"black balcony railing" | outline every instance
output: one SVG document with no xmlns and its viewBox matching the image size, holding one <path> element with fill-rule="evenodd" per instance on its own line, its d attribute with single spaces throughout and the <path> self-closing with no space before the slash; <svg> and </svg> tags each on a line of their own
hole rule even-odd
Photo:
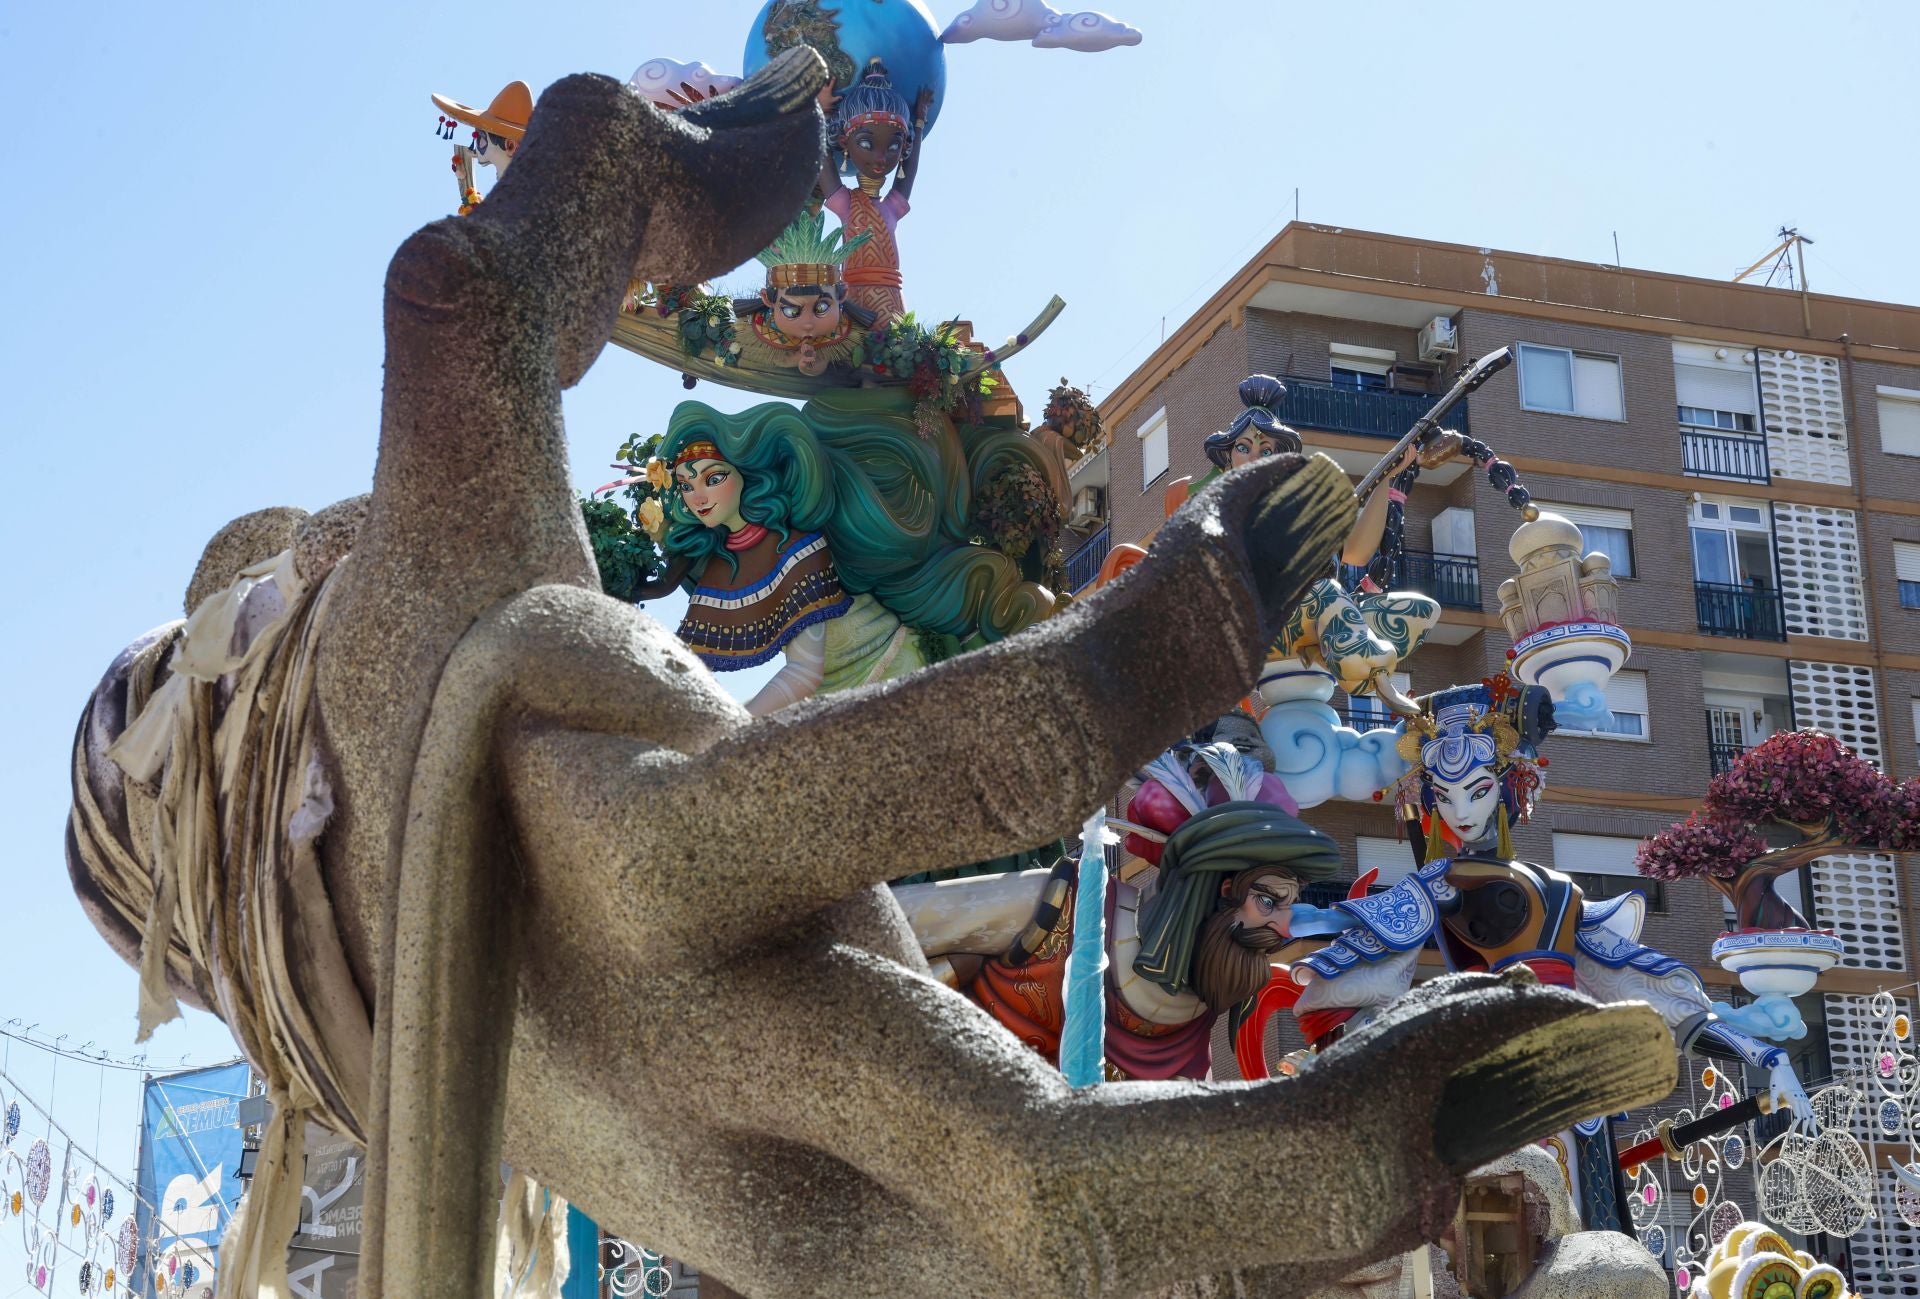
<svg viewBox="0 0 1920 1299">
<path fill-rule="evenodd" d="M 1392 575 L 1394 588 L 1406 588 L 1431 596 L 1447 607 L 1478 610 L 1482 607 L 1477 557 L 1422 551 L 1405 550 L 1401 555 Z"/>
<path fill-rule="evenodd" d="M 1371 696 L 1345 697 L 1343 705 L 1338 706 L 1337 711 L 1348 726 L 1359 731 L 1391 727 L 1399 720 L 1383 702 Z"/>
<path fill-rule="evenodd" d="M 1287 391 L 1276 412 L 1283 421 L 1295 428 L 1398 439 L 1438 400 L 1434 395 L 1337 387 L 1326 381 L 1289 376 L 1284 380 Z M 1447 426 L 1465 434 L 1468 430 L 1468 406 L 1463 400 L 1445 420 Z"/>
<path fill-rule="evenodd" d="M 1766 440 L 1759 436 L 1722 434 L 1682 427 L 1683 470 L 1687 475 L 1765 484 L 1771 482 Z"/>
<path fill-rule="evenodd" d="M 1747 750 L 1747 746 L 1741 744 L 1709 740 L 1710 775 L 1716 776 L 1729 770 Z"/>
<path fill-rule="evenodd" d="M 1780 592 L 1746 586 L 1695 581 L 1697 619 L 1699 630 L 1711 635 L 1778 641 L 1787 639 Z"/>
<path fill-rule="evenodd" d="M 1066 563 L 1068 584 L 1070 592 L 1078 593 L 1094 581 L 1110 548 L 1110 527 L 1104 526 L 1070 556 Z"/>
</svg>

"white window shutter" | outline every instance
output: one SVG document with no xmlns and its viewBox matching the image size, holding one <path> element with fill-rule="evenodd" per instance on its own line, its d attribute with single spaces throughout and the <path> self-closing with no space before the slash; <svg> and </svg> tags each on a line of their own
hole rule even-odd
<svg viewBox="0 0 1920 1299">
<path fill-rule="evenodd" d="M 1553 868 L 1565 872 L 1626 876 L 1637 875 L 1634 864 L 1640 841 L 1630 837 L 1554 831 L 1553 836 Z"/>
<path fill-rule="evenodd" d="M 1573 376 L 1574 409 L 1580 416 L 1621 421 L 1624 417 L 1620 367 L 1617 360 L 1576 354 L 1573 359 Z"/>
<path fill-rule="evenodd" d="M 1559 504 L 1536 500 L 1535 504 L 1543 511 L 1560 514 L 1577 525 L 1619 529 L 1632 531 L 1632 515 L 1630 511 L 1600 507 Z"/>
<path fill-rule="evenodd" d="M 1675 364 L 1677 405 L 1753 414 L 1757 413 L 1756 383 L 1753 371 L 1685 364 Z"/>
<path fill-rule="evenodd" d="M 1411 873 L 1414 867 L 1411 845 L 1406 842 L 1393 838 L 1361 835 L 1356 837 L 1359 873 L 1363 875 L 1369 870 L 1377 869 L 1380 873 L 1374 887 L 1388 886 Z"/>
<path fill-rule="evenodd" d="M 1883 388 L 1878 389 L 1877 407 L 1882 451 L 1889 454 L 1920 456 L 1920 391 Z"/>
<path fill-rule="evenodd" d="M 1902 582 L 1920 582 L 1920 544 L 1900 541 L 1894 541 L 1894 551 L 1896 579 Z"/>
<path fill-rule="evenodd" d="M 1168 427 L 1166 412 L 1162 409 L 1149 418 L 1140 428 L 1137 435 L 1141 441 L 1142 451 L 1142 491 L 1146 490 L 1169 466 Z"/>
<path fill-rule="evenodd" d="M 1646 672 L 1629 670 L 1616 673 L 1609 681 L 1605 689 L 1605 696 L 1610 710 L 1619 713 L 1633 713 L 1644 717 L 1649 715 Z"/>
</svg>

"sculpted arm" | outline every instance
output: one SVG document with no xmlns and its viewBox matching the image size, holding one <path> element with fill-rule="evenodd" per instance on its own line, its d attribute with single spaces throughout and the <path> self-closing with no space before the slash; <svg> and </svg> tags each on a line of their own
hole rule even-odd
<svg viewBox="0 0 1920 1299">
<path fill-rule="evenodd" d="M 527 729 L 507 743 L 508 789 L 567 788 L 595 812 L 583 826 L 564 810 L 527 805 L 525 835 L 540 849 L 620 861 L 621 891 L 641 904 L 687 878 L 700 878 L 707 898 L 725 898 L 729 921 L 764 933 L 885 879 L 1020 851 L 1064 832 L 1112 794 L 1135 767 L 1245 693 L 1266 646 L 1296 597 L 1352 523 L 1352 492 L 1331 461 L 1282 458 L 1234 475 L 1195 501 L 1164 528 L 1151 556 L 1093 599 L 1035 629 L 882 687 L 812 700 L 728 732 L 700 752 L 553 727 Z"/>
</svg>

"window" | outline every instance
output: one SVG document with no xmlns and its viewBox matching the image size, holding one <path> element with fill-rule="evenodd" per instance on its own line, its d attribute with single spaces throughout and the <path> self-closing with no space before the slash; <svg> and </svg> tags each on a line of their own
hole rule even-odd
<svg viewBox="0 0 1920 1299">
<path fill-rule="evenodd" d="M 1754 591 L 1775 590 L 1770 521 L 1767 504 L 1730 499 L 1703 498 L 1694 504 L 1690 526 L 1695 582 L 1718 586 L 1743 588 Z"/>
<path fill-rule="evenodd" d="M 1618 672 L 1605 687 L 1605 697 L 1612 714 L 1610 722 L 1598 730 L 1563 728 L 1561 733 L 1575 736 L 1604 737 L 1643 740 L 1649 738 L 1649 713 L 1646 675 L 1644 671 L 1629 670 Z"/>
<path fill-rule="evenodd" d="M 1574 877 L 1589 900 L 1602 900 L 1637 890 L 1646 895 L 1650 912 L 1664 912 L 1664 893 L 1659 882 L 1640 876 L 1634 866 L 1640 840 L 1622 836 L 1599 835 L 1554 831 L 1553 836 L 1553 868 Z"/>
<path fill-rule="evenodd" d="M 1349 726 L 1357 730 L 1381 729 L 1394 726 L 1400 719 L 1376 696 L 1371 694 L 1359 696 L 1341 694 L 1336 704 L 1345 714 Z M 1390 678 L 1393 686 L 1404 694 L 1412 689 L 1410 674 L 1394 671 Z"/>
<path fill-rule="evenodd" d="M 1628 511 L 1597 507 L 1554 504 L 1543 501 L 1535 501 L 1542 510 L 1561 514 L 1580 527 L 1586 549 L 1589 553 L 1597 551 L 1608 556 L 1614 576 L 1622 578 L 1635 577 L 1632 537 L 1632 514 Z"/>
<path fill-rule="evenodd" d="M 1681 424 L 1709 431 L 1752 434 L 1756 431 L 1754 416 L 1746 413 L 1681 405 L 1678 409 L 1678 419 Z"/>
<path fill-rule="evenodd" d="M 1144 422 L 1137 433 L 1142 449 L 1142 492 L 1169 468 L 1168 431 L 1166 412 L 1163 407 Z"/>
<path fill-rule="evenodd" d="M 1397 359 L 1397 354 L 1391 350 L 1335 342 L 1330 345 L 1330 376 L 1333 387 L 1362 391 L 1386 391 L 1390 386 L 1390 372 Z"/>
<path fill-rule="evenodd" d="M 1900 603 L 1905 608 L 1920 609 L 1920 544 L 1901 541 L 1894 541 L 1895 572 Z"/>
<path fill-rule="evenodd" d="M 1527 344 L 1519 345 L 1521 399 L 1525 409 L 1617 421 L 1625 419 L 1619 359 L 1612 357 Z"/>
<path fill-rule="evenodd" d="M 1756 373 L 1751 363 L 1740 360 L 1734 349 L 1676 342 L 1674 348 L 1677 405 L 1680 424 L 1725 434 L 1751 434 L 1757 431 Z"/>
<path fill-rule="evenodd" d="M 1379 875 L 1372 888 L 1379 890 L 1390 886 L 1411 873 L 1414 868 L 1414 860 L 1411 845 L 1403 840 L 1388 837 L 1360 835 L 1356 837 L 1359 874 L 1363 875 L 1370 870 L 1379 870 Z"/>
<path fill-rule="evenodd" d="M 1920 391 L 1879 385 L 1877 395 L 1881 448 L 1884 453 L 1908 456 L 1920 456 Z"/>
<path fill-rule="evenodd" d="M 1911 700 L 1914 729 L 1914 733 L 1916 737 L 1916 758 L 1920 760 L 1920 696 Z"/>
</svg>

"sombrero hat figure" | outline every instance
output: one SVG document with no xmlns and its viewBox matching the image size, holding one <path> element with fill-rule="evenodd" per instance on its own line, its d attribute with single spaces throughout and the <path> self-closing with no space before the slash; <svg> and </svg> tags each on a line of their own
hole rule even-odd
<svg viewBox="0 0 1920 1299">
<path fill-rule="evenodd" d="M 439 94 L 430 95 L 433 103 L 442 111 L 437 132 L 442 139 L 453 140 L 460 125 L 472 128 L 471 143 L 456 144 L 453 166 L 461 194 L 463 215 L 481 200 L 474 183 L 473 168 L 475 161 L 494 166 L 497 176 L 504 173 L 525 132 L 533 107 L 533 96 L 527 83 L 515 80 L 503 88 L 483 110 Z"/>
</svg>

